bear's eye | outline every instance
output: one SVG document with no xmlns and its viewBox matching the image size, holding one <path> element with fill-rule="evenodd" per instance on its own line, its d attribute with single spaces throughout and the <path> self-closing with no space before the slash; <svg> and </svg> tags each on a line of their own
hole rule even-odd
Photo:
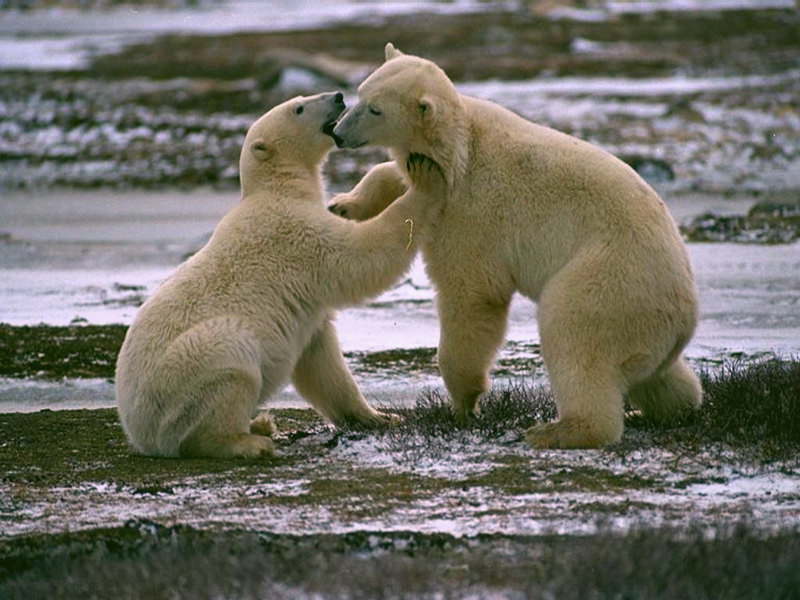
<svg viewBox="0 0 800 600">
<path fill-rule="evenodd" d="M 301 105 L 295 109 L 295 113 L 299 115 L 300 114 L 302 114 L 304 110 L 304 107 Z"/>
<path fill-rule="evenodd" d="M 368 109 L 370 113 L 377 116 L 382 114 L 382 112 L 376 108 L 372 106 L 369 106 Z"/>
</svg>

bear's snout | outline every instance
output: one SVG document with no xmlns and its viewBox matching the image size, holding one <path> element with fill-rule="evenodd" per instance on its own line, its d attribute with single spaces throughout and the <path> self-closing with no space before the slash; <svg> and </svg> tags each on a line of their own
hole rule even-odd
<svg viewBox="0 0 800 600">
<path fill-rule="evenodd" d="M 336 92 L 326 96 L 326 99 L 332 100 L 333 106 L 327 116 L 322 128 L 322 132 L 333 139 L 337 147 L 342 147 L 342 139 L 334 133 L 334 129 L 337 124 L 337 121 L 344 111 L 345 110 L 344 95 L 340 92 Z"/>
<path fill-rule="evenodd" d="M 324 93 L 319 95 L 319 99 L 324 102 L 328 102 L 332 104 L 338 108 L 344 108 L 344 97 L 342 92 L 330 92 L 328 93 Z"/>
<path fill-rule="evenodd" d="M 338 147 L 352 148 L 357 148 L 367 144 L 366 140 L 354 139 L 361 136 L 354 130 L 358 129 L 358 123 L 363 112 L 363 105 L 359 104 L 349 109 L 338 121 L 333 131 L 335 135 L 341 142 Z"/>
</svg>

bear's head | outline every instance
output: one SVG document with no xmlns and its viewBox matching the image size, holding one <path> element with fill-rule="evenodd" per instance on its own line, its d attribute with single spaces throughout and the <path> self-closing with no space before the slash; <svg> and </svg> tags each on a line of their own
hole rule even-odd
<svg viewBox="0 0 800 600">
<path fill-rule="evenodd" d="M 296 97 L 274 107 L 256 121 L 248 130 L 240 157 L 240 173 L 243 183 L 249 174 L 260 172 L 272 165 L 282 168 L 289 166 L 317 167 L 333 147 L 335 137 L 333 130 L 336 120 L 344 110 L 345 106 L 342 93 L 333 92 L 306 97 Z"/>
<path fill-rule="evenodd" d="M 335 127 L 334 134 L 340 138 L 338 142 L 342 147 L 355 148 L 366 145 L 384 146 L 402 156 L 412 152 L 430 156 L 434 154 L 432 147 L 440 142 L 442 130 L 450 128 L 450 116 L 460 111 L 460 97 L 454 86 L 443 70 L 431 61 L 419 57 L 403 54 L 390 43 L 385 46 L 385 62 L 362 83 L 358 89 L 359 102 L 348 111 Z"/>
</svg>

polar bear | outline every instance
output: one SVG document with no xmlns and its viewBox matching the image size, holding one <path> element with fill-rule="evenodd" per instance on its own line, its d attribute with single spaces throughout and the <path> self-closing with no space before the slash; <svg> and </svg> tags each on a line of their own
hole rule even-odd
<svg viewBox="0 0 800 600">
<path fill-rule="evenodd" d="M 621 439 L 625 396 L 651 418 L 667 419 L 701 405 L 701 383 L 681 356 L 698 320 L 698 303 L 691 265 L 675 224 L 659 196 L 625 163 L 591 144 L 524 119 L 493 103 L 460 94 L 443 71 L 431 61 L 404 54 L 387 44 L 386 62 L 366 79 L 358 89 L 359 103 L 348 110 L 333 130 L 345 147 L 387 146 L 394 161 L 375 166 L 351 192 L 335 197 L 329 209 L 354 220 L 367 219 L 378 213 L 405 189 L 407 155 L 424 154 L 437 164 L 447 180 L 441 215 L 425 229 L 420 243 L 427 270 L 436 290 L 441 329 L 438 363 L 457 415 L 463 419 L 475 410 L 478 397 L 487 390 L 489 369 L 505 334 L 509 302 L 516 291 L 537 302 L 542 352 L 557 405 L 560 420 L 532 427 L 525 437 L 537 448 L 596 448 Z"/>
<path fill-rule="evenodd" d="M 271 422 L 264 415 L 250 422 L 257 406 L 291 380 L 300 394 L 325 417 L 337 425 L 351 421 L 370 425 L 390 418 L 367 405 L 344 362 L 332 321 L 334 308 L 355 304 L 383 291 L 404 274 L 416 252 L 410 226 L 419 232 L 424 214 L 416 212 L 410 193 L 373 219 L 359 224 L 331 214 L 324 205 L 320 166 L 333 145 L 331 127 L 344 109 L 342 93 L 331 93 L 292 99 L 270 110 L 253 124 L 246 136 L 240 159 L 242 201 L 220 221 L 208 243 L 168 278 L 138 312 L 117 358 L 116 394 L 121 423 L 134 450 L 147 455 L 193 457 L 252 457 L 272 453 Z"/>
</svg>

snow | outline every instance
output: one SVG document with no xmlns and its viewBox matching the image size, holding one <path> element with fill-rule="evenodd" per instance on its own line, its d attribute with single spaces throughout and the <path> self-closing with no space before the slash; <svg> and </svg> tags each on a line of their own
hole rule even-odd
<svg viewBox="0 0 800 600">
<path fill-rule="evenodd" d="M 325 450 L 331 434 L 323 433 L 302 439 L 283 450 L 289 454 L 302 452 L 308 459 L 298 467 L 267 466 L 261 480 L 235 485 L 211 474 L 174 482 L 167 490 L 144 491 L 100 481 L 48 490 L 31 490 L 24 505 L 2 524 L 2 535 L 120 526 L 130 519 L 146 518 L 167 525 L 178 523 L 200 527 L 241 528 L 299 535 L 359 531 L 405 531 L 470 536 L 481 534 L 539 535 L 552 533 L 578 535 L 605 530 L 624 532 L 643 526 L 712 527 L 749 520 L 765 531 L 800 525 L 800 471 L 779 465 L 750 472 L 699 456 L 677 456 L 665 449 L 651 448 L 621 457 L 608 452 L 534 451 L 521 444 L 496 445 L 474 441 L 471 452 L 457 448 L 433 470 L 427 461 L 404 461 L 401 453 L 388 451 L 377 439 L 340 441 L 332 451 Z M 309 475 L 345 481 L 364 468 L 374 473 L 376 469 L 451 482 L 448 487 L 398 501 L 378 495 L 355 496 L 344 484 L 340 494 L 302 502 L 311 493 Z M 529 460 L 527 472 L 540 492 L 514 493 L 500 487 L 458 483 L 498 467 L 498 460 L 509 453 Z M 599 485 L 581 485 L 580 478 L 548 486 L 554 473 L 584 472 L 586 468 L 597 474 Z M 624 482 L 603 487 L 602 481 L 615 475 L 649 481 L 648 485 L 626 486 Z M 0 494 L 10 493 L 9 484 L 0 484 Z"/>
</svg>

